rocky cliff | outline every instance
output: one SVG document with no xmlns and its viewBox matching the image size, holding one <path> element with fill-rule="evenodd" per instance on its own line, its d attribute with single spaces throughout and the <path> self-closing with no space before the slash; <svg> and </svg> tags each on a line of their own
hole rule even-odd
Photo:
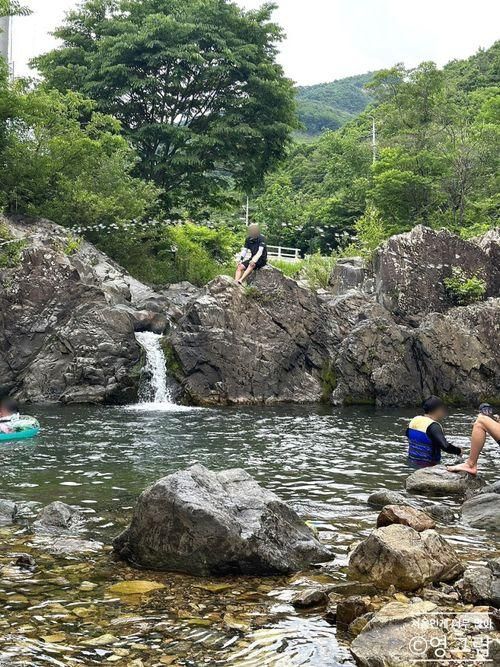
<svg viewBox="0 0 500 667">
<path fill-rule="evenodd" d="M 430 393 L 437 393 L 454 402 L 500 401 L 500 234 L 495 230 L 474 241 L 465 241 L 446 232 L 437 232 L 421 227 L 390 239 L 377 252 L 372 266 L 357 259 L 341 261 L 333 272 L 330 289 L 316 292 L 269 267 L 257 273 L 249 287 L 241 287 L 228 277 L 220 276 L 200 291 L 185 283 L 159 292 L 141 284 L 89 243 L 76 243 L 65 229 L 47 221 L 18 218 L 0 222 L 20 248 L 17 261 L 0 269 L 0 393 L 11 393 L 26 401 L 97 402 L 127 402 L 135 399 L 142 357 L 133 332 L 146 329 L 165 334 L 164 345 L 170 369 L 180 383 L 186 399 L 201 404 L 256 403 L 331 401 L 336 404 L 369 403 L 384 405 L 413 405 Z M 486 286 L 485 301 L 457 308 L 444 282 L 455 266 L 482 277 Z"/>
</svg>

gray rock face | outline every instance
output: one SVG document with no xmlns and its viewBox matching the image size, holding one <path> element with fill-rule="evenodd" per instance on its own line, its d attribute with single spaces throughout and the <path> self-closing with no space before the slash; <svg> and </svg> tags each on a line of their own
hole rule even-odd
<svg viewBox="0 0 500 667">
<path fill-rule="evenodd" d="M 401 590 L 416 590 L 428 583 L 440 581 L 453 581 L 462 573 L 463 568 L 453 548 L 435 530 L 426 530 L 420 533 L 407 526 L 395 524 L 377 529 L 354 549 L 349 560 L 349 574 L 351 578 L 371 582 L 379 588 L 387 588 L 392 585 Z"/>
<path fill-rule="evenodd" d="M 406 488 L 409 493 L 419 494 L 429 496 L 451 496 L 464 497 L 468 491 L 480 489 L 487 483 L 479 476 L 473 476 L 466 473 L 458 473 L 450 472 L 443 466 L 434 466 L 417 470 L 408 477 L 405 484 Z"/>
<path fill-rule="evenodd" d="M 329 551 L 321 545 L 307 525 L 284 503 L 274 494 L 262 488 L 243 470 L 228 470 L 216 473 L 196 464 L 188 469 L 165 477 L 146 489 L 140 496 L 130 527 L 114 540 L 114 548 L 118 555 L 133 564 L 154 569 L 188 572 L 199 575 L 246 574 L 265 575 L 299 570 L 314 562 L 327 561 L 330 557 Z"/>
<path fill-rule="evenodd" d="M 431 312 L 444 312 L 454 305 L 445 287 L 444 280 L 452 275 L 453 267 L 465 269 L 468 274 L 481 276 L 487 282 L 487 296 L 499 296 L 500 266 L 488 250 L 490 242 L 496 249 L 494 236 L 483 242 L 484 250 L 480 240 L 476 243 L 465 240 L 447 231 L 436 231 L 423 226 L 417 226 L 412 231 L 392 237 L 377 250 L 374 262 L 377 298 L 384 307 L 393 312 L 396 317 L 412 322 L 418 321 Z"/>
<path fill-rule="evenodd" d="M 0 499 L 0 526 L 4 526 L 13 523 L 16 517 L 18 510 L 16 503 L 12 501 L 4 499 Z"/>
<path fill-rule="evenodd" d="M 484 493 L 473 497 L 466 501 L 462 506 L 462 519 L 469 525 L 473 527 L 486 529 L 487 530 L 500 532 L 500 494 L 496 493 Z"/>
<path fill-rule="evenodd" d="M 363 288 L 367 274 L 367 269 L 364 260 L 359 257 L 352 257 L 348 258 L 339 259 L 332 272 L 329 282 L 332 292 L 337 295 L 341 295 L 351 290 L 357 290 Z"/>
<path fill-rule="evenodd" d="M 20 266 L 0 271 L 0 318 L 2 333 L 0 341 L 0 393 L 10 392 L 23 400 L 35 402 L 124 402 L 135 399 L 139 375 L 137 367 L 140 359 L 140 350 L 134 338 L 134 330 L 148 328 L 159 330 L 166 319 L 145 306 L 145 302 L 161 301 L 159 295 L 134 280 L 122 269 L 88 243 L 84 243 L 72 255 L 67 252 L 69 233 L 63 228 L 47 221 L 17 218 L 4 221 L 13 237 L 25 242 Z"/>
<path fill-rule="evenodd" d="M 42 508 L 38 514 L 33 525 L 36 531 L 54 533 L 65 533 L 76 530 L 81 525 L 82 521 L 81 516 L 77 510 L 70 506 L 60 501 L 54 501 L 54 502 Z"/>
<path fill-rule="evenodd" d="M 250 287 L 244 288 L 227 277 L 218 277 L 208 285 L 203 295 L 194 300 L 170 337 L 170 343 L 181 369 L 184 389 L 196 404 L 297 402 L 320 401 L 323 395 L 322 372 L 327 365 L 332 344 L 332 325 L 316 294 L 285 277 L 278 271 L 269 267 L 258 271 Z"/>
<path fill-rule="evenodd" d="M 421 637 L 423 633 L 422 626 L 425 622 L 426 616 L 431 621 L 433 612 L 437 609 L 436 605 L 427 601 L 423 601 L 410 604 L 391 602 L 381 608 L 365 626 L 362 631 L 351 644 L 351 650 L 356 660 L 356 664 L 365 667 L 402 667 L 407 665 L 420 664 L 416 661 L 427 661 L 434 658 L 431 640 L 435 640 L 436 644 L 445 638 L 445 634 L 442 629 L 434 627 L 429 622 L 429 627 L 425 631 L 425 641 L 420 643 L 422 653 L 416 652 L 415 637 Z"/>
</svg>

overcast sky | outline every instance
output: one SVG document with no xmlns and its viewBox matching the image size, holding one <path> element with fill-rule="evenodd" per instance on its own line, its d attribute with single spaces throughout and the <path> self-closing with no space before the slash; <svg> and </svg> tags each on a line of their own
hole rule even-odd
<svg viewBox="0 0 500 667">
<path fill-rule="evenodd" d="M 406 0 L 277 0 L 278 8 L 274 18 L 285 28 L 287 39 L 281 46 L 280 60 L 288 76 L 300 84 L 318 83 L 389 66 L 401 61 L 411 67 L 424 60 L 433 60 L 441 66 L 451 59 L 467 57 L 481 47 L 488 48 L 500 35 L 500 2 L 496 0 L 421 0 L 417 2 Z M 27 63 L 30 58 L 53 47 L 56 41 L 49 34 L 61 21 L 65 12 L 79 4 L 78 0 L 24 0 L 35 11 L 30 18 L 14 18 L 14 58 L 17 75 L 29 74 Z M 237 0 L 240 5 L 247 8 L 255 8 L 261 4 L 261 0 Z"/>
</svg>

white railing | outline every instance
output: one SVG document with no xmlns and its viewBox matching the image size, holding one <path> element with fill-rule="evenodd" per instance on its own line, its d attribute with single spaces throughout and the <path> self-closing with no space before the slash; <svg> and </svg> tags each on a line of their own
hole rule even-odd
<svg viewBox="0 0 500 667">
<path fill-rule="evenodd" d="M 300 249 L 288 247 L 268 245 L 267 247 L 268 253 L 268 258 L 274 258 L 289 262 L 300 261 Z"/>
</svg>

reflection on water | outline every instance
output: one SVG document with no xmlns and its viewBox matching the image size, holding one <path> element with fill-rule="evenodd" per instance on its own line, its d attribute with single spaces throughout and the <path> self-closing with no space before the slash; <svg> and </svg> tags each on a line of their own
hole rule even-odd
<svg viewBox="0 0 500 667">
<path fill-rule="evenodd" d="M 38 505 L 60 500 L 80 507 L 88 519 L 90 536 L 106 543 L 127 523 L 136 498 L 145 486 L 164 475 L 197 461 L 211 468 L 244 467 L 261 483 L 276 492 L 316 525 L 323 540 L 329 542 L 341 567 L 352 544 L 372 528 L 376 514 L 366 506 L 366 497 L 378 487 L 400 490 L 409 471 L 406 462 L 406 444 L 403 436 L 410 411 L 379 411 L 369 408 L 335 409 L 315 406 L 297 407 L 155 410 L 133 405 L 129 409 L 96 407 L 53 407 L 36 410 L 44 431 L 35 441 L 0 446 L 1 483 L 0 496 L 28 502 L 23 512 L 30 516 Z M 119 664 L 120 654 L 130 649 L 130 643 L 144 644 L 143 665 L 154 664 L 154 656 L 173 653 L 184 665 L 212 664 L 289 666 L 350 664 L 345 646 L 337 645 L 334 629 L 316 614 L 298 615 L 279 593 L 304 584 L 304 578 L 278 582 L 273 580 L 266 591 L 255 591 L 262 582 L 236 580 L 233 592 L 215 595 L 195 589 L 196 580 L 176 575 L 153 575 L 169 586 L 135 608 L 106 598 L 105 583 L 138 575 L 106 554 L 87 559 L 86 570 L 53 577 L 59 580 L 50 587 L 24 581 L 22 590 L 2 573 L 0 601 L 15 594 L 25 597 L 5 611 L 7 621 L 12 625 L 14 610 L 25 610 L 25 616 L 14 620 L 14 627 L 31 626 L 33 616 L 47 617 L 57 631 L 61 624 L 53 621 L 50 610 L 32 611 L 34 602 L 59 604 L 68 618 L 62 622 L 76 664 L 99 664 L 95 647 L 84 657 L 74 650 L 75 643 L 106 632 L 99 624 L 117 623 L 118 619 L 136 614 L 139 619 L 116 632 L 123 638 L 127 632 L 128 644 L 114 646 L 115 652 L 103 648 L 102 660 L 112 657 Z M 484 533 L 455 526 L 441 529 L 463 552 L 473 549 L 475 559 L 490 548 Z M 15 632 L 15 641 L 0 640 L 1 649 L 15 651 L 21 636 L 32 656 L 30 664 L 51 664 L 48 647 L 26 629 Z M 473 415 L 460 412 L 450 418 L 445 427 L 450 441 L 467 447 Z M 8 563 L 14 546 L 29 549 L 29 535 L 20 528 L 5 534 L 1 555 L 3 564 Z M 482 458 L 484 474 L 492 480 L 500 462 L 500 449 L 490 442 Z M 229 626 L 224 618 L 245 612 L 252 621 L 246 631 Z M 92 609 L 92 622 L 72 617 L 72 605 Z M 78 588 L 85 579 L 97 587 L 87 594 Z M 51 560 L 48 568 L 67 568 L 67 561 Z M 160 621 L 169 625 L 160 632 L 151 628 Z"/>
</svg>

